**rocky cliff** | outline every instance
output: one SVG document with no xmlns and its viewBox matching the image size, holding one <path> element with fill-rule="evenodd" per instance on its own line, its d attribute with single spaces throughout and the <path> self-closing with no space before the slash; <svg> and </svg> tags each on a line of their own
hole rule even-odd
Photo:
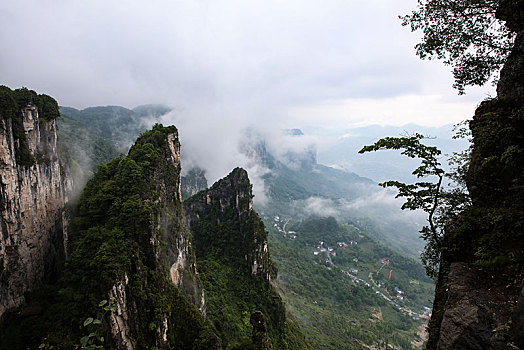
<svg viewBox="0 0 524 350">
<path fill-rule="evenodd" d="M 269 257 L 265 227 L 253 209 L 253 199 L 252 188 L 246 171 L 240 168 L 236 168 L 226 177 L 215 184 L 207 191 L 203 191 L 183 203 L 187 222 L 192 229 L 197 247 L 197 251 L 218 250 L 224 250 L 224 255 L 232 259 L 236 258 L 245 262 L 252 274 L 259 276 L 268 281 L 271 279 L 271 262 Z M 209 223 L 214 220 L 215 227 L 211 230 L 201 230 L 202 222 Z M 231 222 L 236 224 L 234 228 L 221 230 L 220 228 Z M 210 240 L 214 242 L 213 246 L 209 245 Z"/>
<path fill-rule="evenodd" d="M 466 180 L 473 204 L 453 224 L 445 235 L 432 318 L 429 326 L 430 334 L 427 349 L 524 349 L 524 232 L 524 207 L 522 199 L 524 195 L 524 142 L 524 15 L 521 1 L 506 0 L 500 1 L 497 16 L 506 21 L 507 27 L 517 33 L 515 45 L 502 70 L 497 90 L 497 97 L 480 104 L 470 125 L 473 138 L 473 147 L 469 169 Z"/>
<path fill-rule="evenodd" d="M 246 171 L 237 167 L 227 176 L 205 190 L 184 201 L 185 216 L 192 233 L 200 274 L 206 293 L 206 304 L 208 318 L 213 321 L 221 335 L 225 348 L 248 348 L 267 349 L 271 348 L 284 349 L 288 348 L 288 338 L 291 334 L 287 324 L 284 305 L 280 297 L 270 282 L 276 276 L 276 271 L 272 264 L 267 243 L 267 233 L 263 223 L 254 210 L 252 188 Z M 267 320 L 267 329 L 265 323 L 261 320 Z"/>
<path fill-rule="evenodd" d="M 205 320 L 204 294 L 198 279 L 195 256 L 189 232 L 183 218 L 180 185 L 180 146 L 176 127 L 157 126 L 141 135 L 125 157 L 117 158 L 100 167 L 86 186 L 79 200 L 74 219 L 70 227 L 70 255 L 59 280 L 32 294 L 29 299 L 30 308 L 44 310 L 31 315 L 21 314 L 2 330 L 2 349 L 28 348 L 43 343 L 47 346 L 74 348 L 80 343 L 121 349 L 154 348 L 160 349 L 177 348 L 212 349 L 219 346 L 220 340 L 211 324 Z M 99 320 L 86 326 L 85 319 Z"/>
<path fill-rule="evenodd" d="M 57 146 L 56 118 L 58 114 L 58 106 L 52 98 L 24 89 L 12 91 L 6 87 L 0 87 L 0 208 L 1 212 L 0 259 L 0 320 L 6 312 L 14 310 L 24 305 L 26 292 L 30 291 L 46 282 L 56 279 L 58 271 L 66 256 L 67 246 L 67 221 L 65 217 L 65 208 L 72 185 L 71 179 L 67 177 L 68 167 L 60 158 Z"/>
<path fill-rule="evenodd" d="M 160 349 L 171 348 L 176 344 L 194 345 L 205 327 L 203 315 L 205 311 L 204 295 L 197 277 L 196 263 L 188 230 L 183 221 L 180 182 L 180 145 L 176 128 L 157 125 L 150 131 L 143 134 L 131 148 L 127 157 L 115 160 L 108 164 L 108 169 L 101 168 L 87 185 L 80 202 L 77 231 L 84 245 L 94 227 L 121 231 L 122 236 L 117 244 L 127 247 L 125 252 L 114 246 L 117 259 L 110 270 L 105 264 L 98 266 L 98 273 L 107 272 L 110 278 L 100 286 L 107 293 L 104 298 L 116 300 L 116 311 L 109 314 L 106 320 L 110 330 L 112 341 L 118 348 L 134 349 L 154 346 Z M 104 254 L 102 262 L 111 257 L 107 255 L 105 238 L 96 236 L 99 240 L 95 255 Z M 85 259 L 90 256 L 85 251 L 80 259 Z M 78 275 L 81 265 L 73 272 Z M 112 187 L 108 199 L 108 186 Z M 180 322 L 188 318 L 186 324 Z"/>
</svg>

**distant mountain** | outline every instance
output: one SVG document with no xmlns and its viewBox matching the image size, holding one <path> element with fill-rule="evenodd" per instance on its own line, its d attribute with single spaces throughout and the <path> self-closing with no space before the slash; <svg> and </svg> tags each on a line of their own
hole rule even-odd
<svg viewBox="0 0 524 350">
<path fill-rule="evenodd" d="M 143 132 L 152 124 L 151 119 L 156 119 L 171 110 L 167 107 L 162 105 L 145 105 L 136 107 L 132 110 L 119 106 L 103 106 L 91 107 L 80 110 L 70 107 L 60 107 L 60 114 L 82 123 L 91 129 L 100 137 L 111 141 L 120 152 L 125 153 L 139 135 Z"/>
<path fill-rule="evenodd" d="M 267 201 L 254 203 L 269 215 L 285 215 L 299 221 L 312 214 L 336 216 L 341 222 L 353 222 L 367 228 L 377 238 L 383 240 L 405 254 L 417 258 L 423 247 L 423 242 L 419 237 L 418 231 L 424 223 L 423 216 L 401 211 L 399 202 L 394 200 L 394 193 L 381 188 L 372 180 L 349 171 L 319 164 L 316 157 L 316 147 L 302 140 L 301 132 L 290 133 L 286 131 L 280 135 L 284 140 L 270 140 L 253 132 L 246 134 L 249 138 L 241 147 L 254 163 L 267 170 L 262 177 Z"/>
<path fill-rule="evenodd" d="M 207 189 L 208 185 L 207 179 L 205 176 L 205 170 L 198 168 L 191 168 L 186 174 L 181 176 L 181 191 L 182 199 L 184 200 L 194 195 L 203 190 Z"/>
<path fill-rule="evenodd" d="M 159 117 L 168 113 L 173 110 L 172 109 L 172 108 L 165 105 L 157 104 L 149 104 L 145 105 L 141 105 L 136 107 L 132 109 L 133 111 L 134 112 L 143 117 L 155 117 L 153 118 Z"/>
<path fill-rule="evenodd" d="M 438 147 L 444 154 L 451 154 L 466 149 L 470 144 L 464 139 L 453 140 L 453 125 L 447 125 L 440 127 L 426 127 L 413 124 L 409 124 L 401 127 L 372 125 L 364 127 L 343 130 L 323 136 L 332 140 L 327 146 L 320 148 L 318 155 L 320 163 L 339 166 L 379 182 L 394 179 L 406 182 L 411 182 L 415 179 L 411 175 L 411 171 L 418 164 L 416 160 L 402 156 L 397 152 L 377 152 L 362 154 L 357 153 L 363 146 L 371 144 L 381 138 L 389 136 L 396 137 L 404 135 L 419 133 L 429 137 L 424 142 Z"/>
<path fill-rule="evenodd" d="M 66 154 L 72 159 L 72 170 L 76 181 L 74 185 L 80 189 L 87 181 L 100 164 L 104 164 L 121 154 L 115 146 L 113 142 L 99 136 L 97 132 L 91 129 L 85 124 L 63 115 L 57 119 L 57 124 L 58 144 L 64 154 Z"/>
<path fill-rule="evenodd" d="M 374 181 L 351 172 L 322 165 L 317 162 L 315 146 L 307 142 L 301 129 L 283 130 L 279 138 L 265 137 L 255 130 L 248 130 L 240 148 L 249 159 L 254 173 L 262 168 L 265 200 L 255 197 L 254 203 L 268 231 L 269 248 L 279 272 L 277 283 L 290 315 L 304 331 L 313 348 L 332 349 L 349 349 L 388 344 L 408 348 L 413 344 L 420 348 L 424 340 L 415 331 L 424 324 L 420 317 L 425 312 L 424 319 L 428 318 L 428 308 L 433 291 L 432 282 L 426 275 L 417 255 L 423 244 L 418 237 L 418 225 L 405 219 L 397 203 L 385 203 L 394 196 L 379 187 Z M 203 189 L 195 184 L 205 184 L 205 175 L 201 169 L 195 169 L 182 178 L 182 191 Z M 393 336 L 386 329 L 398 330 Z M 201 192 L 197 197 L 204 197 L 207 192 Z M 241 197 L 236 198 L 237 203 L 241 202 Z M 381 260 L 388 261 L 387 267 Z"/>
</svg>

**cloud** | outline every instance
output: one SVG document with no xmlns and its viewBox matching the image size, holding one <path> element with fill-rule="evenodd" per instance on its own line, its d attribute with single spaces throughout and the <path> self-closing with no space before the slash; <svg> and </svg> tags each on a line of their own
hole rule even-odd
<svg viewBox="0 0 524 350">
<path fill-rule="evenodd" d="M 177 108 L 163 119 L 164 124 L 175 124 L 179 129 L 186 164 L 198 164 L 207 169 L 211 181 L 223 176 L 236 166 L 249 166 L 249 161 L 238 147 L 247 127 L 252 127 L 275 136 L 268 138 L 273 152 L 282 159 L 291 147 L 304 148 L 325 141 L 304 139 L 291 141 L 278 135 L 279 129 L 319 125 L 339 129 L 351 125 L 379 123 L 396 124 L 410 122 L 445 124 L 451 119 L 471 116 L 474 101 L 458 102 L 452 89 L 449 71 L 434 62 L 422 62 L 414 55 L 413 48 L 418 36 L 401 27 L 397 15 L 409 12 L 415 4 L 410 0 L 376 0 L 353 2 L 342 0 L 313 1 L 309 0 L 256 0 L 252 1 L 218 0 L 173 1 L 167 0 L 109 2 L 100 0 L 84 1 L 6 0 L 0 10 L 2 54 L 0 58 L 0 74 L 3 83 L 13 88 L 25 86 L 53 96 L 63 105 L 80 108 L 96 105 L 122 105 L 129 108 L 148 103 L 163 103 Z"/>
<path fill-rule="evenodd" d="M 233 106 L 244 111 L 243 118 L 273 120 L 283 117 L 280 108 L 322 104 L 326 101 L 368 98 L 372 100 L 421 93 L 430 85 L 441 90 L 443 81 L 449 94 L 449 72 L 435 71 L 415 57 L 412 49 L 417 37 L 401 26 L 396 15 L 409 11 L 413 4 L 407 0 L 397 1 L 377 0 L 362 2 L 331 0 L 325 2 L 296 0 L 214 1 L 170 1 L 166 0 L 116 2 L 97 0 L 87 2 L 8 0 L 1 11 L 2 29 L 0 35 L 3 51 L 0 61 L 0 72 L 5 83 L 13 87 L 24 85 L 53 95 L 64 105 L 81 106 L 115 104 L 133 107 L 139 104 L 162 102 L 189 108 L 204 106 Z"/>
<path fill-rule="evenodd" d="M 336 207 L 336 205 L 333 200 L 324 198 L 316 197 L 311 197 L 306 199 L 304 205 L 305 203 L 305 209 L 307 213 L 311 213 L 313 215 L 317 215 L 323 217 L 333 216 L 337 216 L 341 213 Z"/>
<path fill-rule="evenodd" d="M 373 124 L 401 126 L 410 123 L 427 126 L 439 126 L 458 122 L 471 117 L 478 101 L 463 100 L 459 97 L 453 98 L 446 98 L 440 95 L 420 95 L 410 94 L 379 99 L 369 98 L 354 98 L 325 101 L 321 104 L 288 108 L 286 114 L 289 119 L 299 123 L 306 123 L 310 125 L 342 125 L 346 128 Z"/>
</svg>

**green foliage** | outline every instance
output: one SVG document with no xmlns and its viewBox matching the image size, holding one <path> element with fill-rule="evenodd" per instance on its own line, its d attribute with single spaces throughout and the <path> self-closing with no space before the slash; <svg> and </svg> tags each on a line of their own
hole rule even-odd
<svg viewBox="0 0 524 350">
<path fill-rule="evenodd" d="M 91 176 L 98 166 L 106 163 L 119 156 L 119 152 L 111 142 L 99 136 L 87 126 L 66 116 L 62 115 L 57 121 L 58 144 L 60 149 L 61 154 L 68 154 L 75 163 L 79 166 L 81 174 L 85 181 L 81 181 L 82 186 L 87 182 L 87 178 Z M 76 180 L 81 176 L 75 176 Z"/>
<path fill-rule="evenodd" d="M 38 108 L 39 114 L 40 119 L 44 121 L 47 120 L 51 120 L 57 118 L 60 114 L 58 104 L 53 98 L 47 95 L 43 94 L 38 94 L 34 91 L 23 87 L 24 88 L 17 89 L 13 91 L 18 104 L 19 108 L 23 108 L 30 104 L 34 104 Z"/>
<path fill-rule="evenodd" d="M 388 181 L 379 185 L 385 187 L 396 187 L 398 191 L 397 197 L 403 197 L 407 199 L 402 206 L 402 209 L 416 210 L 421 209 L 428 214 L 428 226 L 424 226 L 420 231 L 422 237 L 426 242 L 425 250 L 420 256 L 429 276 L 436 279 L 442 248 L 442 239 L 446 228 L 470 203 L 469 196 L 458 188 L 448 190 L 444 188 L 443 182 L 446 176 L 452 179 L 442 168 L 439 158 L 441 151 L 433 146 L 427 146 L 419 141 L 425 137 L 419 134 L 406 137 L 388 137 L 378 140 L 375 144 L 363 147 L 359 152 L 360 153 L 382 150 L 402 150 L 401 154 L 411 158 L 418 158 L 421 163 L 412 173 L 418 178 L 436 177 L 436 182 L 417 182 L 413 184 L 407 184 L 397 181 Z"/>
<path fill-rule="evenodd" d="M 0 119 L 6 120 L 12 118 L 16 118 L 20 111 L 19 107 L 12 90 L 7 87 L 2 85 L 0 88 Z"/>
<path fill-rule="evenodd" d="M 74 349 L 88 349 L 86 350 L 104 349 L 103 345 L 105 340 L 103 334 L 104 334 L 102 325 L 104 317 L 110 312 L 116 312 L 116 307 L 114 303 L 117 298 L 112 298 L 112 303 L 109 305 L 107 300 L 101 301 L 98 305 L 103 312 L 99 316 L 86 318 L 81 326 L 85 335 L 80 338 L 80 344 L 75 344 Z M 38 349 L 53 349 L 56 347 L 50 344 L 48 339 L 44 337 L 44 341 L 39 345 Z M 58 345 L 57 348 L 61 348 Z"/>
<path fill-rule="evenodd" d="M 249 318 L 253 312 L 260 310 L 267 314 L 269 320 L 268 324 L 270 336 L 277 349 L 286 349 L 286 339 L 287 333 L 285 319 L 285 312 L 284 305 L 275 290 L 267 283 L 239 267 L 216 257 L 204 259 L 198 258 L 200 277 L 206 292 L 206 304 L 207 316 L 214 324 L 221 335 L 225 348 L 250 338 L 252 332 L 252 328 L 249 322 Z"/>
<path fill-rule="evenodd" d="M 209 195 L 211 202 L 206 205 L 204 212 L 198 212 L 199 220 L 191 225 L 199 272 L 206 294 L 206 314 L 220 333 L 226 348 L 250 348 L 252 327 L 249 321 L 252 314 L 256 311 L 262 311 L 267 317 L 268 332 L 275 349 L 287 349 L 289 345 L 287 341 L 289 329 L 286 323 L 285 308 L 280 296 L 265 278 L 267 271 L 263 271 L 260 275 L 253 274 L 249 258 L 255 254 L 258 263 L 271 271 L 272 275 L 276 275 L 267 252 L 257 252 L 261 244 L 267 240 L 267 234 L 263 223 L 254 211 L 248 210 L 249 200 L 248 196 L 236 196 L 237 193 L 251 193 L 251 185 L 244 170 L 236 169 L 231 174 L 214 185 L 209 191 L 216 191 L 221 195 Z M 205 198 L 207 191 L 185 200 L 185 206 L 198 205 L 198 199 Z M 230 206 L 223 206 L 222 202 L 233 201 Z M 304 344 L 300 343 L 296 348 L 303 348 Z"/>
<path fill-rule="evenodd" d="M 506 26 L 504 22 L 494 17 L 500 2 L 497 0 L 419 0 L 417 9 L 409 15 L 401 16 L 403 26 L 410 26 L 412 31 L 422 30 L 424 36 L 421 42 L 415 46 L 417 55 L 423 59 L 439 59 L 452 67 L 455 80 L 454 87 L 458 89 L 459 94 L 464 94 L 465 86 L 472 85 L 483 85 L 502 67 L 512 48 L 515 36 Z"/>
<path fill-rule="evenodd" d="M 391 307 L 370 289 L 361 284 L 351 284 L 348 276 L 343 273 L 341 269 L 355 268 L 359 270 L 358 275 L 367 278 L 369 271 L 375 273 L 381 265 L 379 259 L 387 256 L 392 260 L 391 267 L 395 272 L 394 278 L 387 284 L 387 288 L 392 289 L 396 286 L 402 289 L 409 298 L 408 305 L 416 310 L 428 304 L 433 291 L 431 280 L 425 277 L 423 267 L 415 261 L 404 257 L 374 240 L 364 231 L 353 225 L 341 225 L 333 218 L 310 217 L 297 223 L 290 223 L 291 229 L 295 230 L 298 237 L 292 240 L 275 230 L 270 231 L 270 247 L 280 272 L 278 280 L 288 309 L 304 331 L 305 335 L 315 349 L 358 349 L 363 347 L 362 342 L 369 345 L 387 342 L 410 350 L 408 345 L 413 338 L 413 330 L 422 323 L 413 320 Z M 335 267 L 326 262 L 326 252 L 316 256 L 313 253 L 320 241 L 324 241 L 324 246 L 335 247 L 336 256 L 331 257 Z M 357 239 L 359 244 L 347 246 L 343 249 L 337 246 L 337 242 L 349 242 Z M 371 317 L 373 310 L 382 310 L 383 320 L 379 321 Z M 384 269 L 377 279 L 384 280 Z M 354 257 L 359 259 L 358 264 L 353 261 Z M 409 283 L 415 279 L 418 284 Z"/>
<path fill-rule="evenodd" d="M 484 264 L 511 264 L 523 260 L 521 241 L 523 240 L 524 210 L 521 199 L 524 192 L 524 174 L 521 165 L 524 161 L 524 152 L 522 132 L 524 125 L 524 109 L 505 99 L 495 99 L 482 103 L 477 109 L 474 119 L 469 123 L 474 139 L 470 165 L 465 174 L 465 178 L 470 190 L 473 206 L 464 212 L 453 226 L 446 244 L 449 258 L 453 259 L 460 256 L 462 260 Z"/>
<path fill-rule="evenodd" d="M 47 342 L 56 347 L 74 347 L 78 338 L 85 349 L 95 344 L 95 339 L 101 340 L 94 331 L 84 335 L 81 330 L 97 324 L 94 317 L 102 299 L 106 299 L 110 289 L 119 284 L 126 294 L 126 307 L 132 310 L 132 337 L 137 340 L 137 348 L 153 348 L 162 320 L 167 317 L 169 328 L 168 338 L 173 349 L 212 349 L 221 344 L 211 323 L 207 322 L 194 304 L 175 287 L 169 277 L 168 267 L 156 259 L 150 237 L 155 236 L 157 205 L 149 199 L 154 196 L 153 174 L 155 169 L 169 167 L 164 163 L 168 134 L 177 130 L 157 125 L 152 130 L 143 134 L 126 157 L 117 158 L 106 165 L 102 165 L 87 184 L 79 200 L 77 213 L 70 234 L 70 255 L 57 286 L 41 291 L 44 295 L 41 299 L 49 302 L 43 315 L 34 321 L 26 320 L 32 330 L 32 341 L 47 334 Z M 170 218 L 175 221 L 183 220 L 179 214 Z M 104 348 L 113 346 L 106 337 Z M 176 236 L 183 233 L 175 231 L 167 234 Z M 182 227 L 176 221 L 170 227 Z M 31 340 L 21 344 L 31 345 Z"/>
</svg>

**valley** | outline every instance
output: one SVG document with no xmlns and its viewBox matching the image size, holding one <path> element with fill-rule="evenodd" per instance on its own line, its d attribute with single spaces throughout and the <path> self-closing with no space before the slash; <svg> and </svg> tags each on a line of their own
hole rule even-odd
<svg viewBox="0 0 524 350">
<path fill-rule="evenodd" d="M 367 346 L 380 348 L 389 344 L 407 348 L 420 346 L 424 339 L 416 331 L 427 323 L 433 290 L 432 281 L 424 276 L 423 269 L 418 263 L 395 253 L 377 242 L 355 226 L 341 225 L 333 218 L 312 217 L 298 223 L 289 222 L 290 229 L 284 232 L 283 226 L 274 227 L 276 216 L 263 216 L 269 233 L 270 248 L 279 272 L 279 286 L 289 311 L 304 329 L 306 336 L 316 348 L 337 349 L 356 349 Z M 381 259 L 383 255 L 392 257 L 388 271 L 382 268 Z M 393 336 L 384 330 L 391 328 L 401 330 Z M 376 316 L 380 309 L 380 317 Z"/>
<path fill-rule="evenodd" d="M 273 282 L 286 306 L 288 317 L 302 329 L 306 340 L 315 348 L 338 349 L 356 349 L 370 347 L 384 348 L 389 344 L 405 348 L 420 347 L 424 339 L 417 330 L 427 323 L 428 309 L 432 304 L 433 282 L 425 276 L 421 263 L 414 259 L 420 246 L 416 238 L 416 226 L 403 219 L 395 219 L 395 215 L 372 213 L 364 215 L 351 209 L 349 202 L 364 199 L 381 191 L 373 181 L 348 172 L 327 167 L 317 163 L 314 149 L 310 148 L 284 152 L 284 156 L 276 156 L 271 146 L 260 141 L 262 135 L 244 141 L 252 163 L 247 168 L 249 173 L 253 163 L 269 169 L 263 177 L 267 197 L 266 202 L 259 202 L 256 195 L 253 204 L 264 222 L 268 235 L 269 250 L 278 274 Z M 200 168 L 193 168 L 182 175 L 182 198 L 188 198 L 207 188 L 206 171 Z M 214 281 L 235 277 L 234 271 L 227 269 L 219 279 L 216 262 L 201 259 L 204 287 L 210 277 Z M 316 200 L 330 207 L 328 214 L 337 216 L 323 215 L 312 205 Z M 283 133 L 287 143 L 300 142 L 301 131 L 293 134 Z M 224 302 L 212 293 L 207 295 L 211 304 Z M 236 313 L 242 314 L 242 308 L 226 316 L 233 321 Z M 390 262 L 386 269 L 381 261 L 384 257 Z M 103 109 L 91 109 L 104 116 Z M 210 310 L 211 315 L 225 317 Z M 246 328 L 241 328 L 240 334 L 246 334 Z M 398 247 L 409 248 L 400 253 Z M 391 329 L 401 330 L 391 335 Z M 187 148 L 181 155 L 191 153 Z M 90 123 L 87 117 L 83 123 Z M 228 323 L 229 328 L 236 323 Z"/>
</svg>

